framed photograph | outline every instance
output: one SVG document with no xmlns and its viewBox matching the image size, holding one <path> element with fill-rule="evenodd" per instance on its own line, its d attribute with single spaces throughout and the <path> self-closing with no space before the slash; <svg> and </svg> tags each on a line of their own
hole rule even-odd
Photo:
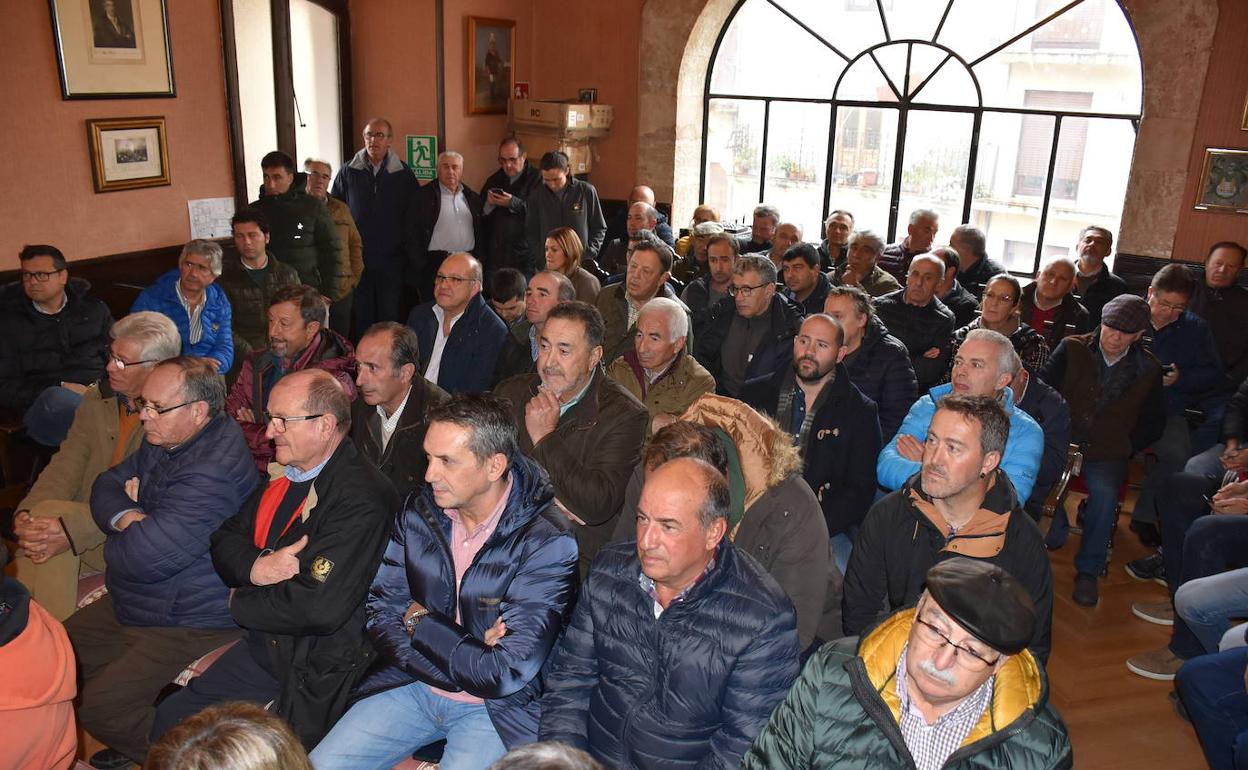
<svg viewBox="0 0 1248 770">
<path fill-rule="evenodd" d="M 506 114 L 508 97 L 512 92 L 514 53 L 514 21 L 470 16 L 467 20 L 467 71 L 468 75 L 467 106 L 469 114 Z"/>
<path fill-rule="evenodd" d="M 165 0 L 49 0 L 63 99 L 95 99 L 175 97 L 175 89 Z"/>
<path fill-rule="evenodd" d="M 90 119 L 86 121 L 94 184 L 96 193 L 170 185 L 165 117 L 136 117 L 138 118 Z"/>
<path fill-rule="evenodd" d="M 578 90 L 578 102 L 592 104 L 597 102 L 597 88 L 582 88 Z"/>
<path fill-rule="evenodd" d="M 1195 206 L 1197 210 L 1219 211 L 1234 213 L 1248 213 L 1248 150 L 1207 148 L 1201 178 L 1201 184 Z"/>
</svg>

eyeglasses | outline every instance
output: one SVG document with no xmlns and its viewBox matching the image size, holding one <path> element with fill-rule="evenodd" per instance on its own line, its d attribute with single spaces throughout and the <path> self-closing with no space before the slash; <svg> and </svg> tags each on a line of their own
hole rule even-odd
<svg viewBox="0 0 1248 770">
<path fill-rule="evenodd" d="M 939 648 L 947 645 L 953 647 L 955 660 L 966 669 L 973 672 L 982 671 L 995 664 L 1000 660 L 999 656 L 990 661 L 975 651 L 967 647 L 954 643 L 947 635 L 930 623 L 915 614 L 915 620 L 918 637 L 927 644 L 935 645 Z"/>
<path fill-rule="evenodd" d="M 995 301 L 999 301 L 1008 303 L 1012 303 L 1014 301 L 1014 297 L 1008 293 L 1000 294 L 989 291 L 983 295 L 983 299 L 991 299 Z"/>
<path fill-rule="evenodd" d="M 365 132 L 364 137 L 367 139 L 378 139 L 387 138 L 388 134 L 384 132 Z"/>
<path fill-rule="evenodd" d="M 140 396 L 135 401 L 136 406 L 141 413 L 146 412 L 153 416 L 161 416 L 173 411 L 196 402 L 194 401 L 187 401 L 177 405 L 165 407 L 160 407 L 155 405 Z"/>
<path fill-rule="evenodd" d="M 1174 304 L 1156 297 L 1153 297 L 1154 301 L 1162 308 L 1175 312 L 1181 313 L 1186 310 L 1186 303 L 1182 304 Z"/>
<path fill-rule="evenodd" d="M 23 281 L 33 281 L 41 283 L 47 282 L 51 277 L 65 270 L 65 268 L 49 271 L 21 271 L 20 275 Z"/>
<path fill-rule="evenodd" d="M 466 282 L 475 282 L 476 278 L 467 278 L 442 274 L 439 273 L 435 275 L 435 284 L 440 283 L 448 283 L 453 286 L 457 287 Z"/>
<path fill-rule="evenodd" d="M 114 354 L 110 354 L 108 358 L 119 370 L 123 370 L 127 367 L 133 367 L 157 362 L 157 359 L 150 359 L 128 362 L 123 360 Z"/>
<path fill-rule="evenodd" d="M 266 424 L 274 424 L 279 433 L 285 433 L 287 429 L 287 423 L 291 422 L 308 421 L 322 417 L 325 413 L 297 416 L 279 416 L 271 414 L 266 411 L 263 415 Z"/>
<path fill-rule="evenodd" d="M 744 286 L 730 285 L 727 290 L 729 295 L 733 297 L 740 295 L 748 299 L 753 295 L 754 291 L 766 287 L 769 283 L 765 283 L 753 286 Z"/>
</svg>

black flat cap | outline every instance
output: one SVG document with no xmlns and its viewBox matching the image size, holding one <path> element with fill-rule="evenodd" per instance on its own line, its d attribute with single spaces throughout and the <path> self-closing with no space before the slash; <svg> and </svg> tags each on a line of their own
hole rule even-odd
<svg viewBox="0 0 1248 770">
<path fill-rule="evenodd" d="M 948 616 L 969 633 L 999 652 L 1014 655 L 1025 649 L 1032 640 L 1035 624 L 1035 612 L 1033 602 L 1021 584 L 1002 568 L 986 561 L 965 557 L 955 557 L 940 562 L 929 569 L 926 576 L 926 587 L 932 598 Z"/>
</svg>

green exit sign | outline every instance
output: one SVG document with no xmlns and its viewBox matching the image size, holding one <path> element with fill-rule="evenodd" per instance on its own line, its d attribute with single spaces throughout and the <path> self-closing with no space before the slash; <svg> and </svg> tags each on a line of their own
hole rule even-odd
<svg viewBox="0 0 1248 770">
<path fill-rule="evenodd" d="M 406 161 L 418 180 L 433 180 L 436 176 L 437 137 L 424 135 L 406 135 Z"/>
</svg>

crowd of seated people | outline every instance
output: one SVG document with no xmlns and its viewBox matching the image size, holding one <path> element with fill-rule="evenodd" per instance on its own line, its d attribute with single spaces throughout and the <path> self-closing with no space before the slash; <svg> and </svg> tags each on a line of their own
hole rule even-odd
<svg viewBox="0 0 1248 770">
<path fill-rule="evenodd" d="M 441 153 L 435 179 L 420 187 L 392 149 L 389 121 L 367 122 L 361 150 L 336 172 L 324 161 L 266 154 L 264 194 L 233 217 L 233 251 L 195 239 L 117 322 L 53 246 L 26 247 L 19 282 L 0 290 L 0 402 L 38 443 L 56 451 L 12 514 L 12 558 L 0 599 L 0 664 L 27 666 L 13 723 L 45 725 L 0 748 L 0 764 L 70 766 L 74 719 L 105 747 L 90 757 L 93 767 L 179 767 L 195 744 L 270 742 L 288 767 L 390 768 L 436 745 L 446 770 L 496 766 L 641 767 L 1071 767 L 1071 741 L 1046 695 L 1056 568 L 1072 523 L 1059 503 L 1046 533 L 1041 516 L 1076 446 L 1087 491 L 1073 568 L 1075 603 L 1097 605 L 1129 462 L 1144 450 L 1153 458 L 1131 528 L 1159 551 L 1125 566 L 1133 577 L 1167 585 L 1169 597 L 1133 608 L 1141 619 L 1174 626 L 1171 644 L 1127 662 L 1141 676 L 1174 680 L 1214 768 L 1248 757 L 1248 643 L 1231 621 L 1248 614 L 1248 426 L 1248 292 L 1237 284 L 1246 250 L 1231 242 L 1211 248 L 1202 276 L 1177 263 L 1160 270 L 1142 298 L 1108 268 L 1113 233 L 1088 226 L 1066 258 L 1045 263 L 1026 287 L 989 256 L 983 231 L 961 224 L 943 244 L 936 212 L 914 210 L 902 240 L 890 245 L 842 209 L 830 212 L 815 244 L 770 204 L 755 208 L 750 229 L 735 235 L 704 205 L 679 242 L 648 186 L 637 185 L 622 216 L 608 225 L 596 192 L 556 151 L 531 164 L 520 139 L 506 138 L 481 194 L 468 186 L 461 154 Z M 102 571 L 104 588 L 80 603 L 79 582 Z"/>
</svg>

